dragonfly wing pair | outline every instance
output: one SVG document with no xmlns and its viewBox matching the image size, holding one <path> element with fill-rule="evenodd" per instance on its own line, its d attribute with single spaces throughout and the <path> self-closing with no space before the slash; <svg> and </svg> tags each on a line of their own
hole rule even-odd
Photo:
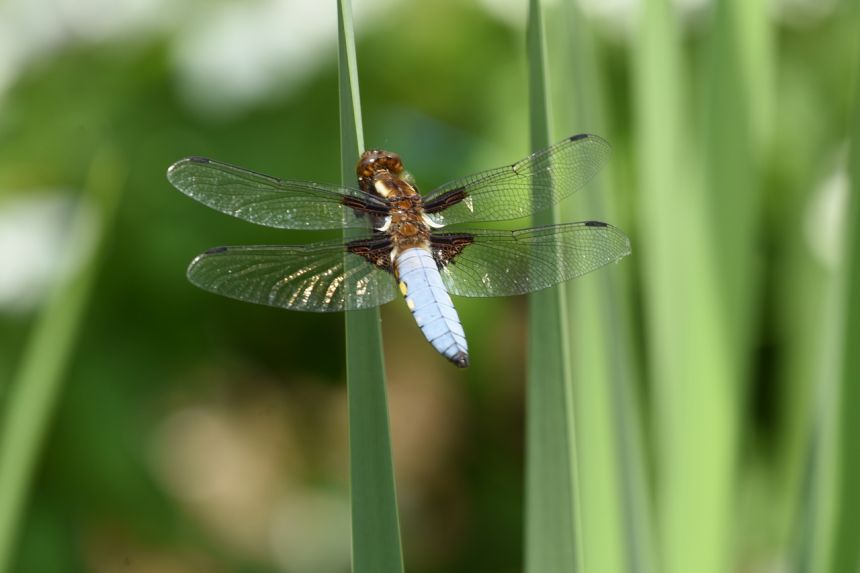
<svg viewBox="0 0 860 573">
<path fill-rule="evenodd" d="M 371 308 L 390 302 L 396 295 L 396 285 L 388 271 L 367 263 L 365 257 L 346 252 L 342 241 L 328 242 L 298 246 L 242 246 L 211 249 L 194 259 L 187 272 L 192 283 L 206 290 L 243 301 L 300 311 L 333 312 Z M 536 291 L 585 274 L 621 258 L 630 252 L 629 241 L 623 232 L 613 226 L 594 221 L 588 221 L 515 231 L 472 229 L 456 233 L 441 233 L 430 237 L 434 251 L 448 249 L 454 240 L 466 241 L 455 256 L 446 261 L 441 271 L 443 283 L 450 294 L 468 297 L 510 296 Z M 379 256 L 388 257 L 388 250 L 380 249 Z M 445 260 L 444 252 L 434 258 Z"/>
<path fill-rule="evenodd" d="M 194 259 L 188 270 L 189 279 L 200 288 L 240 300 L 295 310 L 323 312 L 371 308 L 391 301 L 398 293 L 391 275 L 391 242 L 378 229 L 389 213 L 389 203 L 382 197 L 354 188 L 278 179 L 208 159 L 193 157 L 177 161 L 168 171 L 168 180 L 182 192 L 213 209 L 257 224 L 284 229 L 334 229 L 346 227 L 367 229 L 366 235 L 352 242 L 333 241 L 301 246 L 246 246 L 213 248 Z M 449 293 L 469 297 L 507 296 L 535 291 L 584 274 L 630 254 L 629 241 L 622 231 L 605 223 L 590 221 L 511 231 L 463 229 L 449 232 L 433 228 L 428 244 Z M 592 135 L 576 135 L 514 164 L 458 179 L 442 186 L 423 197 L 423 210 L 433 227 L 464 223 L 517 219 L 549 207 L 584 186 L 607 160 L 611 149 L 603 139 Z"/>
</svg>

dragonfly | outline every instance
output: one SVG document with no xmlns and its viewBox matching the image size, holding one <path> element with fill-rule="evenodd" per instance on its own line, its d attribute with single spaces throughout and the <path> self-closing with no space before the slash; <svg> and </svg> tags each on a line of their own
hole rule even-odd
<svg viewBox="0 0 860 573">
<path fill-rule="evenodd" d="M 169 166 L 167 178 L 179 191 L 215 210 L 262 226 L 296 230 L 349 229 L 346 239 L 299 245 L 213 247 L 193 259 L 186 273 L 191 283 L 205 290 L 238 300 L 298 311 L 333 312 L 369 309 L 388 303 L 400 292 L 424 336 L 439 353 L 461 369 L 470 365 L 466 335 L 450 296 L 487 297 L 518 295 L 544 289 L 620 260 L 631 252 L 629 239 L 621 230 L 605 222 L 591 220 L 507 231 L 462 227 L 471 223 L 514 220 L 545 210 L 586 185 L 606 162 L 612 149 L 604 139 L 592 134 L 577 134 L 509 165 L 458 178 L 422 195 L 397 153 L 376 149 L 363 152 L 356 166 L 357 186 L 342 186 L 276 178 L 205 157 L 186 157 Z"/>
</svg>

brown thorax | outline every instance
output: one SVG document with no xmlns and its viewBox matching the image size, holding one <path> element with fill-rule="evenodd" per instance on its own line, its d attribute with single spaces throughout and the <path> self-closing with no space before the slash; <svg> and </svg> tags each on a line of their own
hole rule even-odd
<svg viewBox="0 0 860 573">
<path fill-rule="evenodd" d="M 382 150 L 368 150 L 363 153 L 356 169 L 359 180 L 359 185 L 362 190 L 380 197 L 388 202 L 390 219 L 382 229 L 391 237 L 396 251 L 411 247 L 425 246 L 429 243 L 430 229 L 424 219 L 423 203 L 421 196 L 411 181 L 411 177 L 404 170 L 401 159 L 397 154 Z"/>
</svg>

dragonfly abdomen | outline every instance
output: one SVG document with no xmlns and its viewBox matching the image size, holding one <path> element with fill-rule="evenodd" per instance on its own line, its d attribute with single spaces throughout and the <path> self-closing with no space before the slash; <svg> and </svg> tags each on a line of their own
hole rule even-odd
<svg viewBox="0 0 860 573">
<path fill-rule="evenodd" d="M 460 368 L 468 366 L 468 347 L 459 317 L 448 293 L 445 288 L 433 257 L 427 249 L 417 247 L 404 250 L 397 255 L 395 263 L 400 283 L 400 289 L 419 327 L 436 350 Z"/>
</svg>

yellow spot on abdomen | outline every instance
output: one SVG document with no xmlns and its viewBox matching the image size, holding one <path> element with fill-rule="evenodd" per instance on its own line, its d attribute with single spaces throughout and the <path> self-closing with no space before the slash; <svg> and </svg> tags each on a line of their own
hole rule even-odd
<svg viewBox="0 0 860 573">
<path fill-rule="evenodd" d="M 410 311 L 413 311 L 415 307 L 414 301 L 412 299 L 408 298 L 406 300 L 407 307 L 408 307 Z"/>
<path fill-rule="evenodd" d="M 402 280 L 399 284 L 399 288 L 401 292 L 404 297 L 407 295 L 407 285 Z"/>
</svg>

